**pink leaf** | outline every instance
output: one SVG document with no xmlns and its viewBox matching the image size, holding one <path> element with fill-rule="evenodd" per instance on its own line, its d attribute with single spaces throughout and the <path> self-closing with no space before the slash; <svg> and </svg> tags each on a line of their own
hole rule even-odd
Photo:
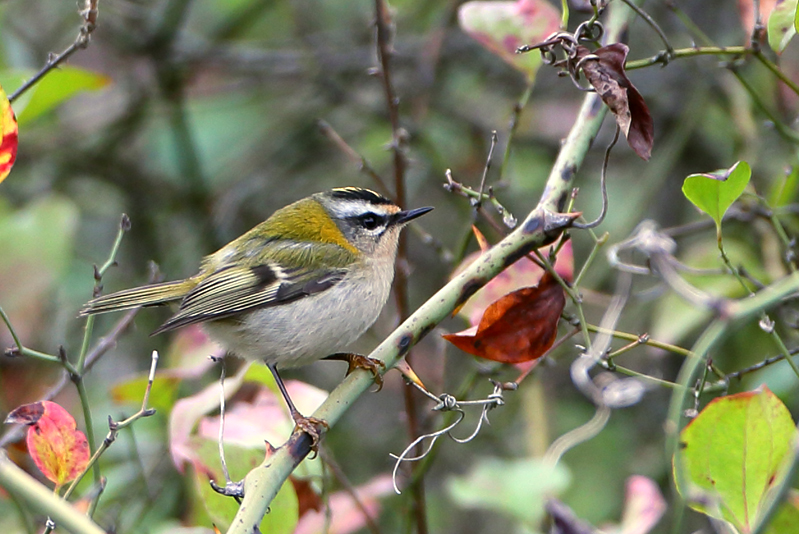
<svg viewBox="0 0 799 534">
<path fill-rule="evenodd" d="M 473 1 L 464 3 L 459 10 L 459 22 L 461 29 L 490 51 L 518 70 L 527 75 L 529 81 L 533 80 L 536 72 L 542 63 L 540 54 L 517 54 L 516 49 L 521 45 L 540 42 L 559 29 L 560 15 L 550 2 L 543 0 L 520 0 L 516 2 Z"/>
</svg>

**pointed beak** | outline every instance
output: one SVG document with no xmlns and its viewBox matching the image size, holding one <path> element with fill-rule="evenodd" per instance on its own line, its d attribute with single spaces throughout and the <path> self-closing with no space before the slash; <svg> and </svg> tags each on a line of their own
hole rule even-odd
<svg viewBox="0 0 799 534">
<path fill-rule="evenodd" d="M 397 212 L 393 217 L 393 224 L 402 225 L 407 223 L 412 220 L 421 216 L 433 210 L 433 207 L 423 207 L 415 209 L 404 211 Z"/>
</svg>

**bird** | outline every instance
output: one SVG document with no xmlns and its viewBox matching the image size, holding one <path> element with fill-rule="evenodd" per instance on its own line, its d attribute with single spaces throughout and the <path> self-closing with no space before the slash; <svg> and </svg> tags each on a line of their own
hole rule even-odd
<svg viewBox="0 0 799 534">
<path fill-rule="evenodd" d="M 84 316 L 177 302 L 177 311 L 151 334 L 155 335 L 197 323 L 229 353 L 246 359 L 263 361 L 269 368 L 284 398 L 297 429 L 309 434 L 315 451 L 319 440 L 319 426 L 327 428 L 326 421 L 302 415 L 291 400 L 277 369 L 303 366 L 323 358 L 345 359 L 350 362 L 350 371 L 355 367 L 368 368 L 379 379 L 377 367 L 381 362 L 343 351 L 373 324 L 387 301 L 394 276 L 400 232 L 407 223 L 431 211 L 432 206 L 405 211 L 391 200 L 371 190 L 358 187 L 341 187 L 311 195 L 279 209 L 264 221 L 202 260 L 197 274 L 185 279 L 147 285 L 96 297 L 86 303 L 78 315 Z"/>
</svg>

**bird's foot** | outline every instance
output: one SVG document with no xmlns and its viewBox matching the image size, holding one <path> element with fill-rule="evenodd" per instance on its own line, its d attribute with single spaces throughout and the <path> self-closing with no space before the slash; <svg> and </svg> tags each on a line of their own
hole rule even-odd
<svg viewBox="0 0 799 534">
<path fill-rule="evenodd" d="M 383 378 L 381 372 L 386 368 L 385 363 L 378 359 L 372 358 L 358 354 L 350 353 L 338 353 L 325 358 L 344 361 L 348 362 L 347 376 L 357 369 L 363 369 L 370 372 L 373 375 L 374 383 L 378 386 L 377 391 L 381 390 L 383 386 Z"/>
<path fill-rule="evenodd" d="M 311 449 L 314 453 L 313 460 L 318 454 L 318 449 L 322 434 L 329 428 L 329 424 L 324 420 L 312 417 L 306 417 L 298 412 L 296 412 L 291 415 L 295 423 L 294 433 L 301 432 L 308 434 L 311 439 Z"/>
<path fill-rule="evenodd" d="M 385 370 L 386 366 L 384 362 L 378 359 L 372 358 L 358 354 L 349 354 L 346 360 L 349 365 L 347 375 L 348 375 L 357 369 L 363 369 L 370 372 L 373 376 L 374 383 L 378 386 L 376 392 L 381 390 L 384 382 L 381 372 Z"/>
</svg>

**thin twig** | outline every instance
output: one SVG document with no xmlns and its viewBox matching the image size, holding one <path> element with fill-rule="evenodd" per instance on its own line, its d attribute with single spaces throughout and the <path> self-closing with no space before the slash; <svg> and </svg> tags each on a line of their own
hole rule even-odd
<svg viewBox="0 0 799 534">
<path fill-rule="evenodd" d="M 757 50 L 754 54 L 757 59 L 767 68 L 795 94 L 799 96 L 799 86 L 788 76 L 772 61 L 765 56 L 761 50 Z"/>
<path fill-rule="evenodd" d="M 489 193 L 482 193 L 477 191 L 454 180 L 451 169 L 446 169 L 445 174 L 446 182 L 443 187 L 448 191 L 455 193 L 470 199 L 472 205 L 486 200 L 490 202 L 497 212 L 503 216 L 503 223 L 509 228 L 513 229 L 517 225 L 517 220 L 510 211 L 501 204 L 491 190 Z M 491 224 L 496 227 L 500 235 L 506 235 L 505 231 L 496 225 L 495 221 L 489 217 L 485 210 L 480 210 L 480 213 L 485 215 L 487 221 Z"/>
<path fill-rule="evenodd" d="M 751 49 L 743 46 L 717 47 L 718 46 L 707 46 L 703 47 L 696 47 L 672 50 L 670 55 L 672 59 L 686 58 L 704 55 L 726 55 L 741 56 L 754 53 Z M 663 63 L 663 58 L 667 53 L 665 50 L 655 55 L 645 59 L 626 61 L 624 68 L 628 71 Z"/>
<path fill-rule="evenodd" d="M 393 54 L 393 38 L 391 28 L 392 20 L 386 0 L 375 0 L 376 44 L 381 76 L 392 132 L 392 141 L 391 146 L 393 154 L 395 199 L 398 205 L 405 206 L 406 197 L 405 182 L 407 132 L 400 127 L 399 110 L 399 100 L 394 91 L 391 76 L 391 61 Z M 409 305 L 407 285 L 407 277 L 403 266 L 407 263 L 407 248 L 405 234 L 401 234 L 398 242 L 397 262 L 402 267 L 396 270 L 394 285 L 398 314 L 401 322 L 409 316 Z M 413 498 L 413 514 L 415 519 L 417 534 L 424 534 L 428 533 L 424 486 L 424 481 L 420 478 L 415 481 L 411 491 Z M 404 401 L 408 424 L 408 432 L 411 437 L 418 435 L 419 425 L 415 400 L 411 389 L 404 389 Z M 411 364 L 412 355 L 409 351 L 404 357 Z"/>
<path fill-rule="evenodd" d="M 658 35 L 664 43 L 666 50 L 665 62 L 667 62 L 674 56 L 674 49 L 671 45 L 667 37 L 663 31 L 651 16 L 633 2 L 629 0 L 622 0 L 625 4 L 638 14 Z"/>
<path fill-rule="evenodd" d="M 618 141 L 620 132 L 620 128 L 618 124 L 616 124 L 615 133 L 613 139 L 606 149 L 604 156 L 600 179 L 600 185 L 602 197 L 602 208 L 600 214 L 597 219 L 589 223 L 584 224 L 575 222 L 573 226 L 580 229 L 591 229 L 596 227 L 602 223 L 607 213 L 608 203 L 608 198 L 606 184 L 607 169 L 610 155 L 612 149 Z"/>
<path fill-rule="evenodd" d="M 786 140 L 794 144 L 799 144 L 799 132 L 782 123 L 769 109 L 760 97 L 754 88 L 740 73 L 734 66 L 730 65 L 729 69 L 738 80 L 739 82 L 746 91 L 754 104 L 771 122 L 778 133 Z"/>
<path fill-rule="evenodd" d="M 358 494 L 356 489 L 349 480 L 345 472 L 332 456 L 326 446 L 320 449 L 320 456 L 325 465 L 329 468 L 338 482 L 349 495 L 355 505 L 361 513 L 368 529 L 374 534 L 380 534 L 381 531 L 374 518 L 367 508 Z"/>
<path fill-rule="evenodd" d="M 218 435 L 218 446 L 221 465 L 226 483 L 226 485 L 230 485 L 232 482 L 227 465 L 224 450 L 224 440 L 225 412 L 226 401 L 224 384 L 226 372 L 226 359 L 223 355 L 219 360 L 221 368 L 220 375 L 220 423 Z"/>
<path fill-rule="evenodd" d="M 335 130 L 326 120 L 318 119 L 317 125 L 321 133 L 333 143 L 340 151 L 358 167 L 359 171 L 370 177 L 377 187 L 380 193 L 391 197 L 390 191 L 388 187 L 381 176 L 374 170 L 366 159 L 349 145 Z"/>
<path fill-rule="evenodd" d="M 99 0 L 84 0 L 83 8 L 79 13 L 83 19 L 83 24 L 76 39 L 69 47 L 59 54 L 49 58 L 45 65 L 31 78 L 9 96 L 8 100 L 12 103 L 28 90 L 41 80 L 45 75 L 65 61 L 73 54 L 79 50 L 87 48 L 90 41 L 91 34 L 96 27 L 98 12 L 98 6 Z"/>
<path fill-rule="evenodd" d="M 524 91 L 518 101 L 514 104 L 508 126 L 508 131 L 502 160 L 499 172 L 498 181 L 504 181 L 506 166 L 509 159 L 512 142 L 516 132 L 521 114 L 523 110 L 526 106 L 532 93 L 534 85 L 533 81 L 529 81 Z"/>
<path fill-rule="evenodd" d="M 478 192 L 478 195 L 474 204 L 474 208 L 479 211 L 482 205 L 484 191 L 488 173 L 489 173 L 491 167 L 493 154 L 498 140 L 496 130 L 492 130 L 489 150 L 484 167 Z"/>
</svg>

